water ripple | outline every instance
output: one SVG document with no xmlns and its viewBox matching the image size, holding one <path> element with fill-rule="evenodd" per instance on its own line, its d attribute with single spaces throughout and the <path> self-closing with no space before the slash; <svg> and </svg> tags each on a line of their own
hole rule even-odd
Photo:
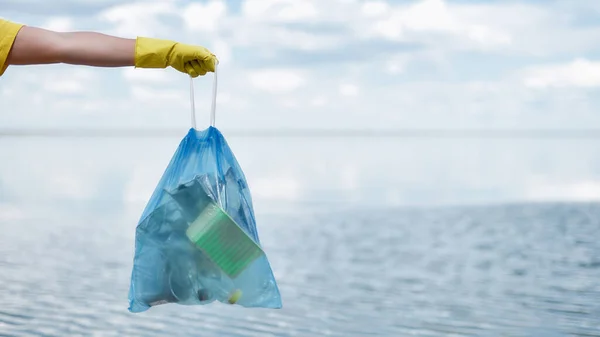
<svg viewBox="0 0 600 337">
<path fill-rule="evenodd" d="M 0 310 L 0 336 L 187 336 L 192 335 L 251 336 L 600 336 L 600 243 L 594 239 L 600 237 L 600 205 L 513 205 L 500 207 L 454 208 L 427 210 L 383 210 L 376 213 L 276 215 L 261 218 L 261 238 L 270 257 L 284 300 L 283 310 L 244 309 L 216 303 L 206 307 L 160 306 L 142 314 L 127 313 L 127 295 L 133 248 L 132 233 L 135 219 L 98 214 L 91 220 L 90 214 L 57 213 L 42 222 L 36 219 L 0 223 L 0 285 L 3 306 Z"/>
</svg>

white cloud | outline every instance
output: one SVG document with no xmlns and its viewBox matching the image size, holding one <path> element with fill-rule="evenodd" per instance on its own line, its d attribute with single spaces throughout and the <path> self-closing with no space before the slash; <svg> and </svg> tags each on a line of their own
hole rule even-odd
<svg viewBox="0 0 600 337">
<path fill-rule="evenodd" d="M 343 96 L 354 96 L 358 95 L 359 91 L 359 87 L 356 85 L 347 83 L 345 84 L 340 85 L 339 89 L 339 93 Z"/>
<path fill-rule="evenodd" d="M 71 31 L 74 29 L 73 24 L 73 19 L 69 17 L 55 17 L 47 20 L 47 22 L 41 27 L 43 28 L 54 31 L 64 32 Z"/>
<path fill-rule="evenodd" d="M 281 8 L 278 12 L 276 17 L 280 20 L 287 22 L 306 21 L 311 19 L 317 16 L 317 10 L 313 3 L 308 2 L 290 1 L 288 6 Z"/>
<path fill-rule="evenodd" d="M 362 4 L 362 8 L 361 9 L 365 16 L 370 17 L 375 17 L 380 16 L 384 14 L 391 9 L 388 3 L 384 1 L 367 1 Z"/>
<path fill-rule="evenodd" d="M 226 65 L 232 61 L 232 53 L 231 46 L 227 42 L 222 39 L 214 40 L 211 50 L 217 57 L 219 61 L 219 66 L 221 67 L 224 65 Z"/>
<path fill-rule="evenodd" d="M 390 74 L 397 74 L 401 73 L 405 71 L 406 63 L 407 65 L 408 61 L 405 55 L 401 57 L 395 57 L 388 60 L 385 64 L 385 71 L 389 73 Z"/>
<path fill-rule="evenodd" d="M 95 84 L 95 73 L 89 69 L 81 68 L 74 69 L 70 72 L 57 76 L 43 76 L 37 79 L 41 86 L 41 88 L 52 94 L 79 94 L 89 92 Z"/>
<path fill-rule="evenodd" d="M 232 97 L 230 93 L 226 92 L 219 92 L 217 96 L 217 103 L 220 104 L 226 104 L 231 102 L 232 101 Z"/>
<path fill-rule="evenodd" d="M 442 43 L 446 44 L 450 43 L 454 44 L 454 48 L 467 48 L 469 43 L 474 43 L 473 47 L 480 48 L 486 48 L 509 45 L 512 41 L 511 35 L 501 29 L 501 25 L 490 26 L 483 18 L 471 15 L 471 9 L 474 5 L 452 5 L 443 0 L 422 0 L 408 5 L 399 5 L 388 9 L 378 3 L 369 6 L 365 5 L 368 13 L 377 13 L 377 15 L 367 15 L 377 17 L 373 24 L 369 24 L 369 29 L 373 35 L 392 40 L 403 41 L 418 41 L 422 43 L 437 44 Z M 448 37 L 461 39 L 458 41 L 444 41 Z M 488 7 L 493 9 L 494 5 L 480 5 L 484 9 Z"/>
<path fill-rule="evenodd" d="M 318 96 L 310 100 L 311 105 L 320 107 L 321 106 L 325 106 L 328 102 L 327 98 L 326 98 L 322 96 Z"/>
<path fill-rule="evenodd" d="M 85 88 L 82 82 L 74 80 L 62 80 L 57 82 L 46 82 L 42 85 L 44 89 L 51 93 L 70 94 L 78 94 L 84 92 Z"/>
<path fill-rule="evenodd" d="M 217 28 L 219 23 L 223 20 L 227 13 L 226 2 L 219 0 L 213 0 L 207 3 L 190 3 L 184 10 L 183 17 L 187 27 L 193 31 L 214 32 Z"/>
<path fill-rule="evenodd" d="M 375 23 L 372 29 L 375 34 L 391 40 L 400 40 L 403 35 L 403 26 L 400 20 L 396 18 L 389 18 L 384 20 L 380 20 Z"/>
<path fill-rule="evenodd" d="M 184 102 L 188 103 L 189 99 L 183 91 L 168 89 L 158 89 L 149 87 L 142 85 L 135 85 L 131 87 L 132 94 L 135 99 L 147 102 L 151 102 L 154 100 L 163 100 L 169 102 L 176 102 L 180 103 Z"/>
<path fill-rule="evenodd" d="M 279 93 L 288 92 L 297 89 L 306 83 L 306 76 L 301 71 L 293 69 L 263 69 L 265 70 L 260 70 L 249 73 L 249 81 L 255 88 L 272 93 Z"/>
<path fill-rule="evenodd" d="M 292 49 L 297 49 L 307 51 L 330 50 L 334 50 L 342 45 L 343 40 L 336 36 L 327 33 L 323 34 L 310 33 L 286 28 L 272 28 L 272 37 L 274 37 L 280 47 L 284 47 Z"/>
<path fill-rule="evenodd" d="M 495 30 L 487 26 L 475 24 L 467 28 L 466 33 L 469 38 L 474 41 L 478 43 L 482 46 L 489 46 L 491 47 L 499 45 L 507 45 L 511 43 L 512 39 L 508 34 L 500 31 Z"/>
<path fill-rule="evenodd" d="M 242 12 L 244 16 L 252 20 L 279 22 L 291 22 L 306 21 L 315 18 L 318 14 L 317 8 L 313 2 L 309 1 L 283 0 L 247 0 L 243 2 L 242 8 Z"/>
<path fill-rule="evenodd" d="M 124 68 L 122 72 L 125 79 L 130 82 L 135 83 L 163 83 L 167 82 L 172 78 L 168 76 L 168 72 L 160 69 L 141 69 L 130 67 L 128 68 Z"/>
<path fill-rule="evenodd" d="M 317 32 L 307 31 L 289 26 L 283 25 L 272 25 L 265 21 L 254 21 L 243 18 L 238 18 L 238 20 L 233 20 L 232 26 L 234 30 L 229 42 L 237 47 L 249 48 L 253 52 L 276 57 L 278 52 L 282 49 L 289 49 L 313 52 L 320 51 L 334 51 L 348 41 L 348 36 L 341 36 L 338 34 L 326 32 L 321 33 Z"/>
<path fill-rule="evenodd" d="M 298 100 L 293 98 L 288 98 L 290 97 L 282 99 L 279 103 L 282 104 L 280 105 L 286 108 L 295 108 L 300 107 L 300 104 Z"/>
<path fill-rule="evenodd" d="M 113 25 L 115 34 L 122 36 L 134 37 L 137 36 L 156 36 L 162 34 L 166 31 L 169 31 L 169 26 L 158 18 L 159 15 L 180 15 L 180 10 L 175 5 L 173 1 L 160 1 L 152 2 L 148 1 L 144 2 L 140 2 L 128 3 L 111 7 L 99 13 L 98 18 Z"/>
<path fill-rule="evenodd" d="M 405 5 L 398 6 L 388 13 L 388 17 L 377 20 L 374 26 L 374 32 L 384 37 L 391 39 L 396 39 L 405 38 L 405 31 L 424 32 L 434 32 L 453 33 L 459 31 L 462 25 L 456 17 L 451 12 L 446 4 L 444 0 L 423 0 L 407 6 Z"/>
<path fill-rule="evenodd" d="M 534 88 L 563 87 L 578 87 L 587 88 L 600 86 L 600 62 L 580 58 L 566 64 L 556 64 L 532 67 L 525 71 L 523 82 L 526 86 Z"/>
<path fill-rule="evenodd" d="M 403 66 L 400 64 L 393 62 L 388 64 L 387 71 L 392 74 L 397 74 L 402 72 L 403 70 Z"/>
<path fill-rule="evenodd" d="M 396 17 L 408 29 L 416 31 L 437 31 L 450 32 L 459 30 L 462 25 L 446 4 L 444 0 L 423 0 L 409 6 L 408 8 L 399 10 Z"/>
</svg>

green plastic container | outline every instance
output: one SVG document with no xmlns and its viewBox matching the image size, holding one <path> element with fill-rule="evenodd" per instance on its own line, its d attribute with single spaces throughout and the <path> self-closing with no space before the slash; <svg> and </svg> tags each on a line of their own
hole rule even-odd
<svg viewBox="0 0 600 337">
<path fill-rule="evenodd" d="M 197 218 L 191 224 L 186 231 L 187 237 L 221 269 L 231 278 L 235 278 L 253 262 L 265 253 L 257 243 L 220 207 L 211 200 L 206 205 Z"/>
</svg>

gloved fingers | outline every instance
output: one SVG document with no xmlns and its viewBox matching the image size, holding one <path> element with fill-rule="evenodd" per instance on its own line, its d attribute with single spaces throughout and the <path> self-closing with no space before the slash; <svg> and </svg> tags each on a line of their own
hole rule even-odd
<svg viewBox="0 0 600 337">
<path fill-rule="evenodd" d="M 199 46 L 198 46 L 196 51 L 194 55 L 194 59 L 196 60 L 205 68 L 207 72 L 214 72 L 215 70 L 216 57 L 211 51 L 206 48 Z"/>
<path fill-rule="evenodd" d="M 215 70 L 215 66 L 218 61 L 215 55 L 211 53 L 211 56 L 207 59 L 205 59 L 203 63 L 204 63 L 207 70 L 207 71 L 212 72 L 216 71 Z"/>
<path fill-rule="evenodd" d="M 189 74 L 190 76 L 194 78 L 199 76 L 199 75 L 192 65 L 191 63 L 185 63 L 184 66 L 185 72 Z"/>
<path fill-rule="evenodd" d="M 198 75 L 202 76 L 206 74 L 207 72 L 206 66 L 202 63 L 196 60 L 194 60 L 190 62 L 191 65 Z"/>
</svg>

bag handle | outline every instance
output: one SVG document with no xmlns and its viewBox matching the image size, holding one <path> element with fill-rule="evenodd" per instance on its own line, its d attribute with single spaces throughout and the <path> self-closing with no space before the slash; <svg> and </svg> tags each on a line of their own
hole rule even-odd
<svg viewBox="0 0 600 337">
<path fill-rule="evenodd" d="M 218 84 L 217 80 L 217 76 L 218 60 L 215 63 L 215 68 L 213 78 L 212 97 L 210 117 L 210 126 L 215 127 L 216 109 L 217 85 Z M 191 124 L 192 128 L 196 129 L 197 127 L 196 123 L 195 104 L 193 79 L 190 75 L 190 93 L 191 115 Z"/>
</svg>

